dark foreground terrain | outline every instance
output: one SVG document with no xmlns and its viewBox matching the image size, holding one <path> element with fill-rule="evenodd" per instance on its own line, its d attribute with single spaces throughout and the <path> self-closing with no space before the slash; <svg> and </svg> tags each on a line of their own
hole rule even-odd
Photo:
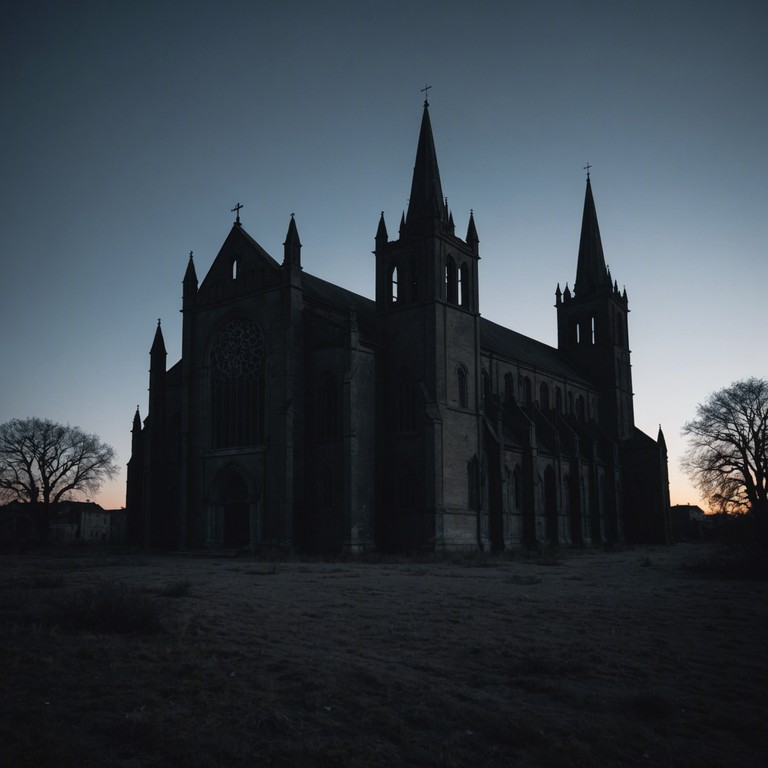
<svg viewBox="0 0 768 768">
<path fill-rule="evenodd" d="M 0 556 L 0 765 L 7 766 L 534 766 L 765 766 L 768 752 L 768 582 L 716 579 L 684 566 L 708 556 L 710 544 L 605 552 L 573 552 L 557 560 L 457 558 L 438 562 L 293 562 L 109 554 L 91 550 Z"/>
</svg>

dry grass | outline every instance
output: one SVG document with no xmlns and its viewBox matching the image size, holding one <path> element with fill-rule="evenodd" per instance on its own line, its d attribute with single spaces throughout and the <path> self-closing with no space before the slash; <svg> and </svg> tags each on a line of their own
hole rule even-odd
<svg viewBox="0 0 768 768">
<path fill-rule="evenodd" d="M 683 565 L 708 557 L 705 544 L 605 553 L 560 553 L 558 568 L 543 568 L 537 559 L 456 557 L 445 560 L 338 562 L 161 557 L 87 552 L 0 557 L 0 765 L 19 766 L 418 766 L 760 766 L 768 749 L 765 650 L 768 646 L 768 584 L 702 576 Z M 95 608 L 103 598 L 122 605 L 120 630 L 112 607 Z"/>
</svg>

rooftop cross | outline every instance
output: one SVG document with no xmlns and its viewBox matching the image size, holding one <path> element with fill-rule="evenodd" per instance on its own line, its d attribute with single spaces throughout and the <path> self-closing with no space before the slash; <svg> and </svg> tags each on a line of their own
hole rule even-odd
<svg viewBox="0 0 768 768">
<path fill-rule="evenodd" d="M 425 88 L 421 89 L 422 90 L 420 91 L 425 93 L 425 98 L 424 105 L 428 107 L 428 91 L 433 87 L 430 85 L 426 85 Z"/>
<path fill-rule="evenodd" d="M 236 212 L 236 223 L 240 225 L 240 217 L 239 213 L 243 206 L 238 202 L 235 207 L 230 211 L 235 212 Z"/>
<path fill-rule="evenodd" d="M 584 170 L 588 171 L 587 172 L 587 180 L 589 180 L 590 176 L 590 170 L 592 166 L 588 163 L 584 166 Z"/>
</svg>

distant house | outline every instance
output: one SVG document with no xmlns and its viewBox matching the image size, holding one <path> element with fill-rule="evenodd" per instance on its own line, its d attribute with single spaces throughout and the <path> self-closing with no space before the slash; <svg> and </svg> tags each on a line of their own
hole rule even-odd
<svg viewBox="0 0 768 768">
<path fill-rule="evenodd" d="M 94 502 L 67 500 L 53 506 L 49 531 L 49 543 L 54 544 L 62 544 L 79 542 L 92 543 L 121 543 L 125 541 L 126 509 L 106 510 Z M 39 538 L 37 519 L 33 505 L 27 502 L 14 501 L 0 508 L 0 542 L 6 544 L 35 544 Z"/>
<path fill-rule="evenodd" d="M 687 504 L 679 504 L 670 506 L 670 515 L 669 519 L 670 535 L 672 541 L 679 541 L 696 539 L 697 540 L 703 537 L 702 530 L 706 514 L 699 506 Z"/>
</svg>

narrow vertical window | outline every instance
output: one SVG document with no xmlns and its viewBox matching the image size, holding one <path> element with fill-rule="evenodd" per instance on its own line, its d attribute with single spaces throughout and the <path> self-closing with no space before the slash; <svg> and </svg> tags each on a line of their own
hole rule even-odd
<svg viewBox="0 0 768 768">
<path fill-rule="evenodd" d="M 457 275 L 456 266 L 453 260 L 449 258 L 446 264 L 446 300 L 450 303 L 457 304 Z"/>
<path fill-rule="evenodd" d="M 540 408 L 543 410 L 549 410 L 549 389 L 547 383 L 542 383 L 540 386 Z"/>
<path fill-rule="evenodd" d="M 470 293 L 468 269 L 467 264 L 461 264 L 458 270 L 458 304 L 463 308 L 469 308 L 470 300 Z"/>
<path fill-rule="evenodd" d="M 395 265 L 392 269 L 390 281 L 391 297 L 391 303 L 395 304 L 398 300 L 398 269 Z"/>
<path fill-rule="evenodd" d="M 460 408 L 468 408 L 468 393 L 467 370 L 462 366 L 460 366 L 457 371 L 458 389 L 458 402 Z"/>
<path fill-rule="evenodd" d="M 505 402 L 511 402 L 514 398 L 514 391 L 513 376 L 511 372 L 505 374 L 504 380 Z"/>
</svg>

